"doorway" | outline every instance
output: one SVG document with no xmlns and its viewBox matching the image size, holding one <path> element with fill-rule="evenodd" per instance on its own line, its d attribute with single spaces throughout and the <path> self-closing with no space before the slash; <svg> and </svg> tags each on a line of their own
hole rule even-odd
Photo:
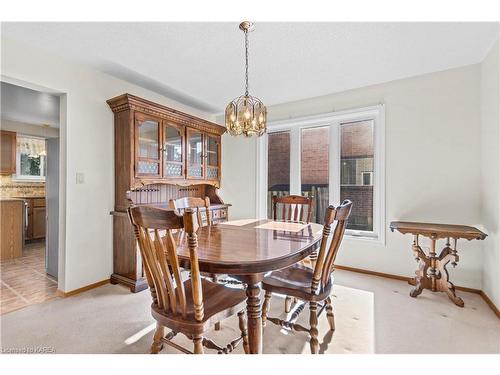
<svg viewBox="0 0 500 375">
<path fill-rule="evenodd" d="M 1 219 L 0 237 L 2 237 L 0 259 L 1 268 L 0 281 L 2 294 L 0 299 L 1 315 L 24 307 L 49 300 L 57 297 L 59 273 L 59 179 L 60 161 L 59 154 L 60 96 L 51 93 L 35 90 L 1 81 L 1 97 L 2 111 L 0 127 L 2 145 L 0 179 Z"/>
</svg>

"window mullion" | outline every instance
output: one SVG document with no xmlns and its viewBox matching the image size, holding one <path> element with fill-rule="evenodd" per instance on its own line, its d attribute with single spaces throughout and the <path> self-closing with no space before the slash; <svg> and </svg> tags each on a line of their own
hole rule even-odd
<svg viewBox="0 0 500 375">
<path fill-rule="evenodd" d="M 293 127 L 290 132 L 290 195 L 301 195 L 301 179 L 300 170 L 301 164 L 300 127 Z"/>
<path fill-rule="evenodd" d="M 330 127 L 329 158 L 329 205 L 338 205 L 340 198 L 340 133 L 339 129 L 340 123 L 339 121 L 334 121 Z"/>
</svg>

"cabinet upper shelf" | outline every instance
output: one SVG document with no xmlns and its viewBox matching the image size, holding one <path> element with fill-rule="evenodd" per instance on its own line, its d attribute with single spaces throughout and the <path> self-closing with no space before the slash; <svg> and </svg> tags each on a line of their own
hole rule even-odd
<svg viewBox="0 0 500 375">
<path fill-rule="evenodd" d="M 129 94 L 125 94 L 106 101 L 115 114 L 115 145 L 120 152 L 120 157 L 115 160 L 115 169 L 129 171 L 122 177 L 127 183 L 126 189 L 131 189 L 153 183 L 166 183 L 184 186 L 185 185 L 203 183 L 219 187 L 221 176 L 221 135 L 226 131 L 225 127 L 211 122 L 137 97 Z"/>
<path fill-rule="evenodd" d="M 226 131 L 225 127 L 217 124 L 171 108 L 166 106 L 161 105 L 127 93 L 108 100 L 106 101 L 114 113 L 129 110 L 133 110 L 138 111 L 172 121 L 177 124 L 188 126 L 192 128 L 200 130 L 204 132 L 218 135 L 222 135 Z"/>
</svg>

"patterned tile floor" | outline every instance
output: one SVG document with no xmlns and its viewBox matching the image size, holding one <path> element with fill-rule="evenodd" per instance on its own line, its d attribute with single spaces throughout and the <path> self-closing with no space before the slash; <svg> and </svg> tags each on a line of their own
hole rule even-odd
<svg viewBox="0 0 500 375">
<path fill-rule="evenodd" d="M 45 241 L 38 241 L 26 245 L 22 257 L 12 260 L 0 262 L 0 315 L 12 311 L 31 305 L 51 299 L 56 298 L 57 282 L 45 273 L 45 256 L 44 258 L 45 245 Z"/>
</svg>

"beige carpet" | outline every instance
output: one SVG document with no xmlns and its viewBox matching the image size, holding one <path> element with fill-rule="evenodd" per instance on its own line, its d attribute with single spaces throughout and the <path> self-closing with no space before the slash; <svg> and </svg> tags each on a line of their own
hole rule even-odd
<svg viewBox="0 0 500 375">
<path fill-rule="evenodd" d="M 319 318 L 320 344 L 323 353 L 500 353 L 500 322 L 480 297 L 469 293 L 460 293 L 466 304 L 464 310 L 454 306 L 443 293 L 433 294 L 425 291 L 417 300 L 408 296 L 409 286 L 403 282 L 342 271 L 336 271 L 336 286 L 334 290 L 334 304 L 337 328 L 332 336 L 328 331 L 328 325 L 324 314 Z M 44 347 L 59 353 L 147 353 L 152 340 L 154 322 L 149 313 L 150 297 L 148 292 L 133 294 L 121 286 L 107 285 L 77 296 L 49 301 L 6 314 L 1 317 L 0 345 L 3 351 L 15 349 Z M 264 330 L 264 353 L 309 353 L 307 334 L 287 332 L 269 323 Z M 225 344 L 238 334 L 237 319 L 224 320 L 222 332 L 212 331 L 207 335 L 219 344 Z M 273 317 L 283 313 L 283 298 L 276 296 L 271 299 L 271 310 Z M 177 342 L 191 346 L 188 340 L 178 336 Z M 299 322 L 306 324 L 308 314 L 306 309 Z M 178 353 L 175 349 L 167 347 L 162 353 Z"/>
<path fill-rule="evenodd" d="M 80 295 L 33 306 L 2 316 L 1 327 L 1 348 L 46 347 L 53 348 L 58 353 L 148 353 L 155 326 L 149 312 L 150 298 L 149 292 L 130 294 L 127 289 L 116 285 L 107 285 Z M 319 318 L 319 324 L 321 351 L 329 353 L 342 353 L 346 352 L 365 353 L 373 352 L 374 333 L 373 328 L 373 297 L 371 293 L 344 287 L 338 285 L 334 291 L 334 301 L 336 308 L 337 329 L 333 335 L 329 332 L 325 312 Z M 264 347 L 266 353 L 296 353 L 309 352 L 308 336 L 304 333 L 293 333 L 268 323 L 264 332 Z M 233 317 L 222 322 L 222 330 L 209 332 L 207 336 L 219 344 L 225 345 L 239 334 L 237 317 Z M 284 299 L 279 296 L 274 296 L 271 301 L 271 316 L 277 316 L 283 313 Z M 192 350 L 191 342 L 179 334 L 174 341 Z M 306 324 L 309 318 L 306 309 L 299 318 L 298 323 Z M 178 353 L 178 351 L 167 346 L 162 353 Z M 235 352 L 243 352 L 241 346 Z"/>
</svg>

